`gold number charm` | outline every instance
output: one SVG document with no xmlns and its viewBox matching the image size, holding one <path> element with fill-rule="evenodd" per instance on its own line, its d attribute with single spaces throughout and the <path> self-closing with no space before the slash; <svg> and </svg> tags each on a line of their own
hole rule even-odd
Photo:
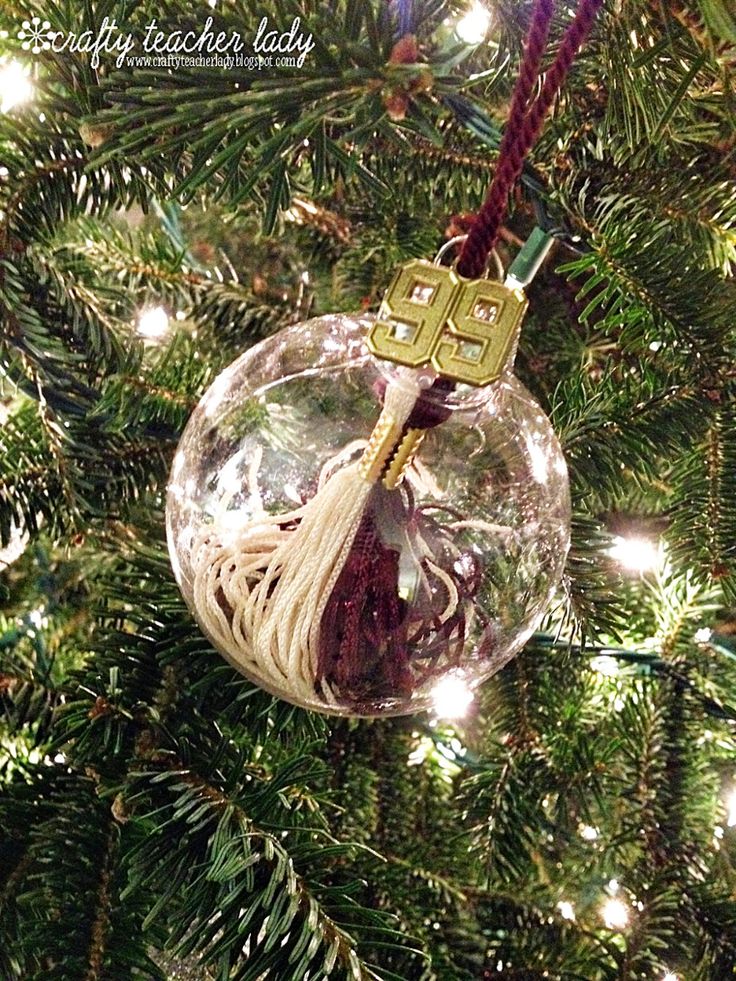
<svg viewBox="0 0 736 981">
<path fill-rule="evenodd" d="M 451 268 L 413 259 L 398 271 L 386 293 L 376 321 L 368 335 L 367 344 L 373 354 L 390 361 L 414 367 L 430 364 L 442 375 L 455 381 L 477 386 L 489 384 L 499 378 L 513 353 L 527 301 L 521 289 L 513 289 L 496 281 L 464 279 Z"/>
</svg>

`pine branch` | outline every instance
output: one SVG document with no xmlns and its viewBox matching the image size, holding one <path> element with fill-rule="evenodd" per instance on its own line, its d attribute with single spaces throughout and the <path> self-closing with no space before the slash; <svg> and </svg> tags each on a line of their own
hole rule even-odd
<svg viewBox="0 0 736 981">
<path fill-rule="evenodd" d="M 94 908 L 95 912 L 90 932 L 90 940 L 87 957 L 89 968 L 85 976 L 85 981 L 100 981 L 104 965 L 106 937 L 110 926 L 110 902 L 111 871 L 114 857 L 118 842 L 118 830 L 113 820 L 110 819 L 106 846 L 103 857 L 99 875 L 99 887 Z"/>
</svg>

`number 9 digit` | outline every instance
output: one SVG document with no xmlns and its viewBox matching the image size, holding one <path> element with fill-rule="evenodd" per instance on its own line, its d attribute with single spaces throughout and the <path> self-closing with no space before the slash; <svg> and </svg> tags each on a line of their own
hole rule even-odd
<svg viewBox="0 0 736 981">
<path fill-rule="evenodd" d="M 450 268 L 433 265 L 421 260 L 413 260 L 401 268 L 388 289 L 378 314 L 378 318 L 368 334 L 367 344 L 373 354 L 391 361 L 413 367 L 418 367 L 429 363 L 445 327 L 460 280 Z"/>
<path fill-rule="evenodd" d="M 438 342 L 431 360 L 438 372 L 454 380 L 477 386 L 487 385 L 499 378 L 513 353 L 519 326 L 527 305 L 526 299 L 520 290 L 512 290 L 500 283 L 487 280 L 463 281 L 447 321 L 447 330 Z"/>
</svg>

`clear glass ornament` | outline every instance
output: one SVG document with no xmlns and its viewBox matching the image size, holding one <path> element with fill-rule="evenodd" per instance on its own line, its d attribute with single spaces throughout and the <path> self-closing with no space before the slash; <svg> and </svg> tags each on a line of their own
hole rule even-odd
<svg viewBox="0 0 736 981">
<path fill-rule="evenodd" d="M 419 380 L 426 398 L 432 400 L 431 375 L 392 365 L 371 355 L 363 342 L 373 317 L 329 315 L 287 329 L 251 348 L 216 378 L 190 419 L 174 458 L 167 499 L 167 533 L 173 569 L 188 606 L 213 644 L 239 671 L 270 692 L 300 706 L 334 714 L 364 716 L 400 715 L 433 707 L 433 694 L 451 679 L 473 690 L 517 653 L 536 628 L 560 580 L 569 544 L 570 504 L 566 464 L 550 422 L 522 384 L 512 374 L 485 388 L 458 387 L 441 401 L 450 417 L 427 431 L 415 457 L 396 490 L 376 483 L 368 496 L 369 527 L 361 523 L 350 557 L 322 587 L 312 589 L 312 559 L 324 554 L 324 541 L 297 568 L 296 584 L 312 604 L 310 617 L 299 622 L 310 656 L 289 653 L 292 609 L 287 604 L 282 622 L 272 624 L 269 643 L 254 642 L 278 576 L 262 589 L 261 609 L 242 614 L 243 600 L 264 575 L 257 551 L 285 541 L 302 519 L 300 510 L 329 478 L 360 458 L 376 425 L 387 383 L 399 388 Z M 328 505 L 330 518 L 320 534 L 329 536 L 350 503 L 338 496 Z"/>
</svg>

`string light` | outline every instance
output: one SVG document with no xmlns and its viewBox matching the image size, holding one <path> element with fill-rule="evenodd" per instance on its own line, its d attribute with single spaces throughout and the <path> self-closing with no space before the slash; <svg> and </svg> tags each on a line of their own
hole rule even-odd
<svg viewBox="0 0 736 981">
<path fill-rule="evenodd" d="M 138 333 L 143 337 L 153 339 L 162 337 L 168 329 L 169 323 L 169 317 L 166 311 L 163 307 L 159 306 L 145 309 L 141 312 L 138 323 Z"/>
<path fill-rule="evenodd" d="M 601 908 L 601 916 L 607 928 L 613 930 L 621 930 L 625 928 L 629 921 L 629 911 L 627 905 L 621 900 L 617 898 L 608 898 Z"/>
<path fill-rule="evenodd" d="M 491 20 L 490 12 L 476 0 L 470 9 L 457 23 L 455 27 L 455 33 L 459 40 L 469 45 L 482 43 L 485 38 L 489 28 Z"/>
<path fill-rule="evenodd" d="M 699 644 L 706 644 L 710 642 L 714 633 L 710 628 L 706 627 L 697 630 L 694 635 L 694 641 Z"/>
<path fill-rule="evenodd" d="M 571 902 L 562 900 L 556 904 L 560 914 L 563 918 L 571 921 L 575 921 L 575 912 L 573 904 Z"/>
<path fill-rule="evenodd" d="M 595 841 L 599 835 L 599 830 L 593 826 L 587 825 L 581 825 L 579 831 L 581 837 L 587 841 Z"/>
<path fill-rule="evenodd" d="M 431 694 L 434 712 L 438 717 L 446 719 L 456 719 L 464 717 L 467 713 L 474 698 L 473 693 L 463 678 L 458 673 L 444 678 L 435 685 Z"/>
<path fill-rule="evenodd" d="M 26 69 L 18 61 L 12 60 L 0 68 L 0 112 L 6 113 L 17 106 L 30 101 L 34 94 L 34 90 Z"/>
<path fill-rule="evenodd" d="M 677 975 L 671 972 L 666 972 L 661 981 L 678 981 Z"/>
<path fill-rule="evenodd" d="M 609 550 L 609 555 L 613 558 L 626 570 L 641 574 L 656 567 L 659 560 L 659 552 L 656 544 L 644 538 L 638 537 L 625 538 L 618 536 Z"/>
<path fill-rule="evenodd" d="M 29 615 L 29 622 L 38 628 L 47 625 L 47 619 L 43 615 L 43 607 L 36 608 Z"/>
</svg>

